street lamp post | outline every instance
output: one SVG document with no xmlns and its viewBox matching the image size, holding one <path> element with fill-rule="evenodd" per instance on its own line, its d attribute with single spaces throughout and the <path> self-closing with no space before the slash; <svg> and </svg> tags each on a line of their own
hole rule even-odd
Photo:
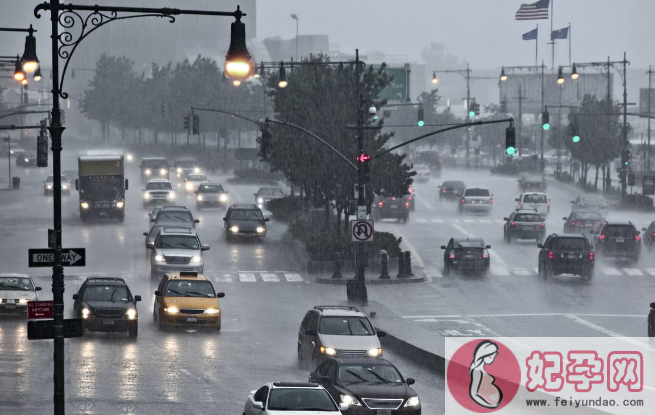
<svg viewBox="0 0 655 415">
<path fill-rule="evenodd" d="M 53 281 L 52 285 L 54 312 L 54 398 L 54 415 L 65 415 L 64 382 L 64 320 L 63 316 L 64 306 L 64 271 L 62 263 L 61 170 L 62 133 L 65 129 L 61 122 L 60 98 L 65 99 L 69 96 L 63 89 L 66 72 L 71 58 L 82 40 L 97 29 L 110 22 L 141 17 L 156 17 L 167 18 L 173 24 L 176 15 L 192 15 L 223 16 L 236 18 L 231 27 L 231 41 L 225 65 L 227 75 L 236 79 L 248 77 L 252 72 L 252 64 L 245 45 L 245 25 L 240 21 L 245 14 L 240 11 L 239 7 L 233 12 L 186 10 L 171 8 L 115 7 L 110 6 L 63 4 L 58 0 L 51 0 L 35 6 L 34 15 L 40 19 L 42 11 L 50 11 L 51 29 L 52 78 L 53 85 L 52 122 L 48 129 L 51 133 L 53 158 L 53 202 L 55 243 L 54 252 Z M 81 26 L 77 38 L 69 30 L 75 25 Z M 65 61 L 60 75 L 59 58 Z M 85 16 L 79 12 L 89 12 Z M 128 13 L 121 16 L 117 13 Z M 60 26 L 64 29 L 60 33 Z"/>
<path fill-rule="evenodd" d="M 647 123 L 647 150 L 646 154 L 647 158 L 647 172 L 650 173 L 651 169 L 650 161 L 651 155 L 651 114 L 651 91 L 653 83 L 653 71 L 651 66 L 649 66 L 649 70 L 646 72 L 648 75 L 647 110 L 648 119 Z"/>
<path fill-rule="evenodd" d="M 299 47 L 298 49 L 299 41 L 299 37 L 298 39 L 299 33 L 299 20 L 298 15 L 294 13 L 290 15 L 291 18 L 296 21 L 296 35 L 295 44 L 296 48 L 295 59 L 297 61 L 299 61 Z"/>
</svg>

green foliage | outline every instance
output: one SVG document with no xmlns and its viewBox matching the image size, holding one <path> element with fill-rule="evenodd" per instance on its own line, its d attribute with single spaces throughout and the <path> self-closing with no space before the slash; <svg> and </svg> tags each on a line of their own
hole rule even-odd
<svg viewBox="0 0 655 415">
<path fill-rule="evenodd" d="M 310 236 L 305 243 L 308 256 L 311 261 L 334 261 L 336 252 L 340 253 L 341 260 L 354 260 L 355 258 L 352 241 L 349 234 L 320 233 L 316 235 Z M 374 242 L 364 244 L 369 257 L 373 257 L 381 250 L 385 250 L 391 258 L 395 258 L 399 256 L 401 239 L 396 237 L 390 233 L 376 231 L 374 234 Z"/>
<path fill-rule="evenodd" d="M 248 168 L 240 168 L 238 169 L 234 169 L 234 176 L 239 179 L 246 180 L 259 180 L 268 182 L 283 179 L 282 175 L 278 173 L 272 173 L 268 170 Z"/>
<path fill-rule="evenodd" d="M 302 212 L 304 203 L 301 197 L 286 196 L 279 199 L 273 199 L 267 203 L 267 209 L 272 213 L 275 220 L 279 222 L 283 222 L 288 223 L 298 218 Z"/>
</svg>

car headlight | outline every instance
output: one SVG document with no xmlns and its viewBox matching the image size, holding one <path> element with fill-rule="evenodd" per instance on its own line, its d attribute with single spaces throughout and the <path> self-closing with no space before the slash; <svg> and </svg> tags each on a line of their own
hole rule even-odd
<svg viewBox="0 0 655 415">
<path fill-rule="evenodd" d="M 82 308 L 82 317 L 86 319 L 87 318 L 88 318 L 90 314 L 90 310 L 88 308 L 84 308 L 83 310 Z"/>
<path fill-rule="evenodd" d="M 182 168 L 177 168 L 176 172 L 177 170 L 177 173 L 182 173 Z"/>
<path fill-rule="evenodd" d="M 405 407 L 415 407 L 419 405 L 420 403 L 419 397 L 418 396 L 414 396 L 409 398 L 404 406 Z"/>
<path fill-rule="evenodd" d="M 203 201 L 203 197 L 202 195 L 198 195 L 197 197 L 197 201 Z"/>
<path fill-rule="evenodd" d="M 28 162 L 28 159 L 26 158 L 25 157 L 24 162 Z"/>
<path fill-rule="evenodd" d="M 122 209 L 124 206 L 124 201 L 119 201 L 116 203 L 116 207 L 120 209 Z"/>
<path fill-rule="evenodd" d="M 197 174 L 200 173 L 200 169 L 199 167 L 195 167 L 193 171 Z"/>
<path fill-rule="evenodd" d="M 319 348 L 321 354 L 325 354 L 331 356 L 337 355 L 336 354 L 337 352 L 335 348 L 329 347 L 326 348 L 326 347 L 321 346 L 320 349 Z"/>
<path fill-rule="evenodd" d="M 133 155 L 131 154 L 127 154 L 126 157 L 127 161 L 130 162 L 133 160 Z"/>
<path fill-rule="evenodd" d="M 2 298 L 0 298 L 0 305 L 2 302 Z"/>
<path fill-rule="evenodd" d="M 54 187 L 51 185 L 46 185 L 46 187 L 45 185 L 46 189 L 50 190 Z"/>
<path fill-rule="evenodd" d="M 375 348 L 367 351 L 367 355 L 370 357 L 378 357 L 382 355 L 382 349 L 380 348 Z"/>
<path fill-rule="evenodd" d="M 150 194 L 147 192 L 145 192 L 143 196 L 145 200 L 148 200 L 150 198 Z"/>
<path fill-rule="evenodd" d="M 172 200 L 176 198 L 174 197 L 176 197 L 174 192 L 169 192 L 167 196 L 167 199 Z"/>
<path fill-rule="evenodd" d="M 240 232 L 239 231 L 239 227 L 237 226 L 232 226 L 231 228 L 230 226 L 230 231 L 234 233 Z"/>
<path fill-rule="evenodd" d="M 62 189 L 65 190 L 67 190 L 69 187 L 69 185 L 62 185 Z"/>
<path fill-rule="evenodd" d="M 162 255 L 156 255 L 154 259 L 157 262 L 165 262 L 165 257 Z"/>
<path fill-rule="evenodd" d="M 263 227 L 257 227 L 256 230 L 257 233 L 263 233 L 267 230 Z"/>
<path fill-rule="evenodd" d="M 350 395 L 340 395 L 341 403 L 347 404 L 349 406 L 361 406 L 361 405 L 358 400 L 354 397 Z"/>
<path fill-rule="evenodd" d="M 144 173 L 146 174 L 144 175 L 151 175 L 152 171 L 150 169 L 146 169 Z"/>
<path fill-rule="evenodd" d="M 259 198 L 258 197 L 257 202 L 260 204 L 264 203 L 264 199 L 263 198 Z"/>
<path fill-rule="evenodd" d="M 187 183 L 186 183 L 185 187 L 188 191 L 189 190 L 193 189 L 193 184 L 189 182 Z"/>
<path fill-rule="evenodd" d="M 190 263 L 192 263 L 197 264 L 202 262 L 202 260 L 201 256 L 197 255 L 191 258 Z"/>
<path fill-rule="evenodd" d="M 226 202 L 228 198 L 226 194 L 221 194 L 219 198 L 221 202 Z"/>
<path fill-rule="evenodd" d="M 126 311 L 126 314 L 127 318 L 132 320 L 136 318 L 137 314 L 137 310 L 132 308 Z"/>
<path fill-rule="evenodd" d="M 30 301 L 27 299 L 22 298 L 20 299 L 19 300 L 19 304 L 22 304 L 23 305 L 28 303 Z"/>
<path fill-rule="evenodd" d="M 167 169 L 162 168 L 161 170 L 160 168 L 159 174 L 163 176 L 167 174 L 168 170 L 167 172 Z"/>
<path fill-rule="evenodd" d="M 164 311 L 170 314 L 177 314 L 179 311 L 180 310 L 176 307 L 167 307 L 169 308 L 164 308 Z"/>
<path fill-rule="evenodd" d="M 209 308 L 205 310 L 206 315 L 207 314 L 219 314 L 220 312 L 220 310 L 216 308 Z"/>
<path fill-rule="evenodd" d="M 81 202 L 80 207 L 81 205 L 81 208 L 85 210 L 89 208 L 89 206 L 88 202 Z"/>
</svg>

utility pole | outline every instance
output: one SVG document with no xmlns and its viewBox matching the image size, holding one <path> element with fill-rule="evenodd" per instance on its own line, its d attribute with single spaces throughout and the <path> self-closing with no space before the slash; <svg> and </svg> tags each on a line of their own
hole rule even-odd
<svg viewBox="0 0 655 415">
<path fill-rule="evenodd" d="M 544 132 L 543 128 L 540 128 L 540 171 L 543 173 L 545 169 L 544 154 Z M 545 68 L 543 61 L 542 60 L 541 71 L 541 108 L 543 112 L 545 104 L 544 76 L 544 72 Z"/>
<path fill-rule="evenodd" d="M 647 153 L 646 151 L 647 159 L 647 173 L 648 171 L 650 174 L 651 168 L 650 164 L 651 152 L 651 101 L 652 75 L 653 73 L 652 68 L 649 64 L 648 77 L 647 108 L 648 115 L 647 128 Z"/>
<path fill-rule="evenodd" d="M 518 100 L 518 105 L 519 103 L 518 110 L 518 134 L 517 147 L 519 156 L 523 155 L 522 154 L 522 100 L 529 98 L 522 95 L 522 85 L 519 81 L 518 96 L 513 98 Z"/>
<path fill-rule="evenodd" d="M 628 136 L 627 113 L 627 66 L 626 52 L 624 52 L 624 57 L 622 62 L 623 66 L 623 142 L 624 148 L 629 148 Z M 623 200 L 627 195 L 627 178 L 628 172 L 624 172 L 621 179 L 622 195 Z M 631 171 L 632 167 L 630 164 L 628 171 Z"/>
<path fill-rule="evenodd" d="M 358 245 L 357 261 L 356 292 L 355 298 L 359 303 L 364 305 L 368 303 L 367 289 L 365 283 L 365 249 L 364 242 L 359 242 Z M 362 98 L 360 90 L 360 62 L 358 49 L 356 49 L 356 88 L 357 110 L 357 126 L 358 156 L 364 154 L 363 143 L 363 119 Z M 363 206 L 366 207 L 366 199 L 364 181 L 365 183 L 365 173 L 364 164 L 361 160 L 358 164 L 358 209 Z"/>
<path fill-rule="evenodd" d="M 465 71 L 466 85 L 467 92 L 466 101 L 466 123 L 470 122 L 469 110 L 470 106 L 470 72 L 469 65 L 467 62 L 467 66 Z M 466 167 L 469 168 L 470 166 L 470 151 L 471 131 L 470 127 L 467 131 L 467 137 L 465 145 L 466 151 Z"/>
</svg>

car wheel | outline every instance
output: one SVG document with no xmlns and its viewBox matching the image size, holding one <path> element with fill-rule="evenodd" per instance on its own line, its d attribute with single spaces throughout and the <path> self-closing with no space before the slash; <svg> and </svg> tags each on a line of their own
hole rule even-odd
<svg viewBox="0 0 655 415">
<path fill-rule="evenodd" d="M 316 353 L 314 352 L 312 356 L 311 363 L 312 367 L 310 369 L 313 371 L 318 365 L 318 359 Z"/>
<path fill-rule="evenodd" d="M 125 217 L 125 213 L 123 212 L 119 214 L 118 218 L 119 222 L 124 222 Z"/>
<path fill-rule="evenodd" d="M 446 277 L 450 276 L 451 272 L 450 266 L 446 263 L 445 265 L 444 263 L 443 275 Z"/>
<path fill-rule="evenodd" d="M 506 240 L 508 244 L 511 244 L 512 242 L 512 235 L 509 233 L 507 233 L 507 240 Z"/>
<path fill-rule="evenodd" d="M 540 261 L 538 268 L 538 276 L 545 280 L 548 277 L 547 272 L 544 265 L 543 267 Z"/>
<path fill-rule="evenodd" d="M 648 337 L 655 337 L 655 325 L 649 322 L 648 327 Z"/>
<path fill-rule="evenodd" d="M 153 312 L 152 316 L 153 320 L 153 324 L 156 323 L 157 323 L 157 318 L 156 313 L 153 308 Z"/>
<path fill-rule="evenodd" d="M 138 335 L 138 324 L 134 324 L 128 331 L 129 338 L 136 339 Z"/>
<path fill-rule="evenodd" d="M 157 321 L 157 326 L 159 331 L 164 331 L 166 327 L 161 318 L 158 318 Z"/>
<path fill-rule="evenodd" d="M 297 367 L 302 370 L 306 368 L 306 365 L 301 353 L 300 349 L 298 349 L 297 354 Z"/>
<path fill-rule="evenodd" d="M 588 282 L 592 280 L 594 276 L 594 272 L 593 270 L 589 270 L 582 276 L 584 281 Z"/>
<path fill-rule="evenodd" d="M 86 222 L 88 218 L 88 214 L 84 213 L 81 213 L 80 216 L 80 218 L 82 222 Z"/>
<path fill-rule="evenodd" d="M 221 324 L 220 324 L 214 328 L 214 331 L 219 332 L 221 331 Z"/>
</svg>

